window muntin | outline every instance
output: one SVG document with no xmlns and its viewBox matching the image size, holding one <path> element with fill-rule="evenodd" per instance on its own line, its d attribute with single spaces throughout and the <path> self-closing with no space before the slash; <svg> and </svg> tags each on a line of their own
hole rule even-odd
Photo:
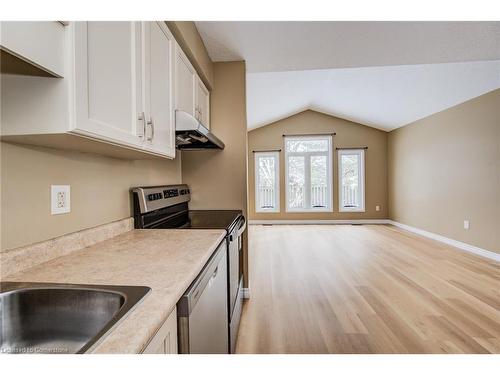
<svg viewBox="0 0 500 375">
<path fill-rule="evenodd" d="M 255 152 L 255 206 L 256 212 L 280 212 L 279 201 L 279 152 Z"/>
<path fill-rule="evenodd" d="M 286 186 L 286 207 L 287 211 L 305 212 L 312 211 L 332 211 L 331 193 L 332 189 L 331 156 L 332 140 L 331 136 L 285 136 Z"/>
<path fill-rule="evenodd" d="M 364 177 L 365 173 L 364 166 L 364 149 L 357 149 L 355 150 L 339 150 L 338 154 L 339 166 L 339 210 L 342 212 L 365 212 L 365 198 Z"/>
</svg>

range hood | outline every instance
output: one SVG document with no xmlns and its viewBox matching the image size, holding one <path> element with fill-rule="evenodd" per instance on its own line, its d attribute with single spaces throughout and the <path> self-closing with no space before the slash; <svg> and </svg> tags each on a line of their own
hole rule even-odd
<svg viewBox="0 0 500 375">
<path fill-rule="evenodd" d="M 201 123 L 193 116 L 183 111 L 176 110 L 175 115 L 176 137 L 176 145 L 177 149 L 184 150 L 222 149 L 224 149 L 225 146 L 223 142 L 213 134 Z"/>
</svg>

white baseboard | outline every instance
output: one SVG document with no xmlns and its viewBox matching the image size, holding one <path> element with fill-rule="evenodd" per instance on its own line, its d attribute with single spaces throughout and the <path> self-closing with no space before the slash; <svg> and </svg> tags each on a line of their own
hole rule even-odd
<svg viewBox="0 0 500 375">
<path fill-rule="evenodd" d="M 242 292 L 244 300 L 245 299 L 249 299 L 250 297 L 250 288 L 242 288 Z"/>
<path fill-rule="evenodd" d="M 264 224 L 283 225 L 318 225 L 347 224 L 389 224 L 391 220 L 385 219 L 355 219 L 351 220 L 249 220 L 248 223 L 250 225 L 260 225 Z"/>
<path fill-rule="evenodd" d="M 472 253 L 495 261 L 500 262 L 500 254 L 484 249 L 462 242 L 455 240 L 430 232 L 414 227 L 394 221 L 388 220 L 389 224 L 391 224 L 395 226 L 431 239 L 450 245 L 464 251 Z"/>
</svg>

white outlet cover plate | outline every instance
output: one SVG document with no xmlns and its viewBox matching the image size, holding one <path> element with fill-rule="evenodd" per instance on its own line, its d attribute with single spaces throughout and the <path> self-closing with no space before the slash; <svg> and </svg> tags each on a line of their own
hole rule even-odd
<svg viewBox="0 0 500 375">
<path fill-rule="evenodd" d="M 464 220 L 464 229 L 466 230 L 470 229 L 470 224 L 469 220 Z"/>
<path fill-rule="evenodd" d="M 70 185 L 51 185 L 51 213 L 52 215 L 68 213 L 70 212 Z M 63 205 L 61 206 L 58 205 L 58 197 L 59 193 L 63 195 Z"/>
</svg>

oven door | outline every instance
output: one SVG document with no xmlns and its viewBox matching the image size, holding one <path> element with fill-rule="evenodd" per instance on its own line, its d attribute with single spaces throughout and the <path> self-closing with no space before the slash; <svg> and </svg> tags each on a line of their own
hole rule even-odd
<svg viewBox="0 0 500 375">
<path fill-rule="evenodd" d="M 242 217 L 228 237 L 228 246 L 229 280 L 229 317 L 232 318 L 234 307 L 237 299 L 240 282 L 240 255 L 241 237 L 246 227 L 246 221 L 244 217 Z"/>
<path fill-rule="evenodd" d="M 239 258 L 238 239 L 233 235 L 228 235 L 228 277 L 229 285 L 228 292 L 229 305 L 228 303 L 229 311 L 229 319 L 231 319 L 237 295 L 238 291 L 239 267 Z"/>
</svg>

